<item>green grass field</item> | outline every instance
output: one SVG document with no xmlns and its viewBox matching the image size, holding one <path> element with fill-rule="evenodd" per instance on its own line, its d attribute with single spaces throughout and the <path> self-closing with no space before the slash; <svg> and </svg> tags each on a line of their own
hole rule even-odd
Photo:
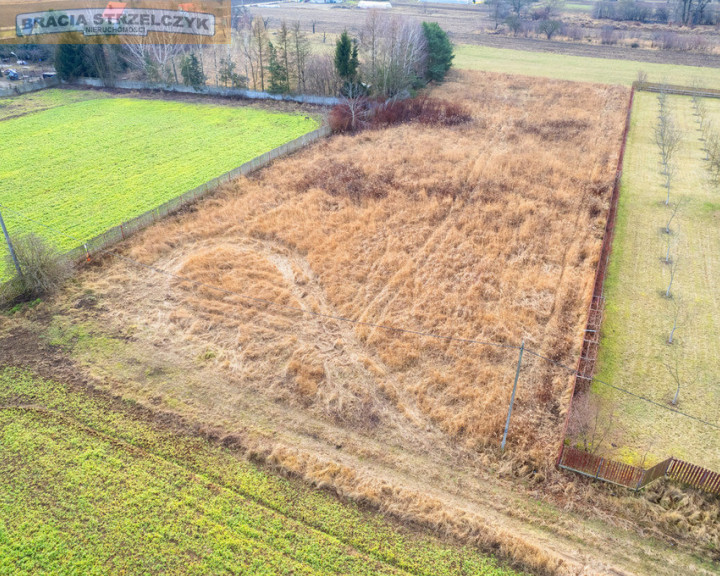
<svg viewBox="0 0 720 576">
<path fill-rule="evenodd" d="M 678 368 L 681 381 L 678 409 L 720 426 L 720 340 L 720 282 L 720 188 L 709 176 L 692 102 L 689 97 L 669 97 L 670 106 L 684 133 L 678 160 L 679 169 L 671 193 L 671 202 L 686 201 L 671 226 L 671 256 L 678 263 L 670 301 L 663 296 L 670 280 L 669 266 L 663 262 L 669 236 L 662 232 L 671 210 L 664 205 L 665 195 L 654 131 L 659 109 L 656 95 L 640 91 L 636 96 L 624 166 L 617 225 L 606 288 L 606 310 L 600 354 L 598 378 L 650 398 L 669 407 L 678 386 L 664 364 Z M 638 463 L 647 453 L 649 465 L 672 455 L 716 470 L 720 469 L 720 431 L 608 389 L 598 383 L 593 389 L 615 403 L 614 423 L 622 430 L 621 454 L 627 461 Z M 706 105 L 715 126 L 720 126 L 720 100 L 708 99 Z M 677 302 L 681 310 L 673 345 L 667 345 Z"/>
<path fill-rule="evenodd" d="M 638 78 L 638 70 L 646 71 L 649 81 L 691 86 L 697 79 L 704 87 L 720 89 L 720 69 L 639 62 L 627 60 L 616 60 L 487 47 L 470 45 L 457 45 L 453 65 L 459 69 L 482 70 L 545 77 L 567 80 L 611 84 L 629 85 Z"/>
<path fill-rule="evenodd" d="M 227 450 L 201 439 L 153 426 L 133 409 L 133 404 L 109 400 L 36 378 L 13 369 L 0 369 L 0 575 L 41 574 L 294 574 L 383 574 L 512 576 L 517 574 L 474 550 L 445 544 L 434 538 L 404 529 L 373 513 L 296 482 L 269 475 Z"/>
<path fill-rule="evenodd" d="M 69 236 L 65 237 L 6 212 L 5 217 L 11 233 L 33 232 L 50 238 L 61 250 L 78 246 L 78 239 L 87 239 L 147 211 L 317 127 L 317 120 L 305 116 L 274 113 L 256 109 L 126 98 L 95 97 L 99 93 L 52 90 L 39 94 L 4 100 L 1 112 L 13 116 L 24 112 L 28 114 L 0 122 L 0 158 L 0 203 Z"/>
</svg>

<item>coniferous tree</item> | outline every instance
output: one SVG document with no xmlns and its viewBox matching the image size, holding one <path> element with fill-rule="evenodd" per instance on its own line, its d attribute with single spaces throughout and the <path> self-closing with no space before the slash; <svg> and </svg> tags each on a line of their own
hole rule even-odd
<svg viewBox="0 0 720 576">
<path fill-rule="evenodd" d="M 183 78 L 183 83 L 188 86 L 192 86 L 196 91 L 206 84 L 206 77 L 203 72 L 199 60 L 194 52 L 189 55 L 184 57 L 181 66 L 181 74 Z"/>
<path fill-rule="evenodd" d="M 347 32 L 348 31 L 344 31 L 336 42 L 335 59 L 335 67 L 339 77 L 347 82 L 353 82 L 356 80 L 359 63 L 358 56 L 357 44 L 353 42 Z"/>
<path fill-rule="evenodd" d="M 422 22 L 423 29 L 426 39 L 428 51 L 428 59 L 426 73 L 426 79 L 432 81 L 441 82 L 452 65 L 452 61 L 454 57 L 452 45 L 445 31 L 436 22 Z"/>
<path fill-rule="evenodd" d="M 272 42 L 268 42 L 269 60 L 268 70 L 270 81 L 268 91 L 271 93 L 282 94 L 290 92 L 288 77 L 288 71 Z"/>
<path fill-rule="evenodd" d="M 55 60 L 55 68 L 59 78 L 66 81 L 70 81 L 86 75 L 86 69 L 85 46 L 81 44 L 59 44 L 56 51 Z"/>
</svg>

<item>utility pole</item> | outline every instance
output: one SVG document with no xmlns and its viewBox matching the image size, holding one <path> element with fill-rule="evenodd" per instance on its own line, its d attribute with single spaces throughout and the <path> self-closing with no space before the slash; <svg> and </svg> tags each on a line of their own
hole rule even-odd
<svg viewBox="0 0 720 576">
<path fill-rule="evenodd" d="M 13 247 L 6 227 L 0 211 L 0 227 L 1 227 L 9 249 L 10 254 L 13 260 L 18 276 L 22 279 L 23 275 L 16 255 Z"/>
<path fill-rule="evenodd" d="M 514 403 L 516 395 L 517 386 L 521 367 L 523 354 L 524 350 L 524 340 L 523 340 L 520 348 L 519 357 L 514 383 L 511 399 L 506 422 L 504 433 L 501 445 L 501 450 L 503 453 L 505 448 L 512 412 Z"/>
</svg>

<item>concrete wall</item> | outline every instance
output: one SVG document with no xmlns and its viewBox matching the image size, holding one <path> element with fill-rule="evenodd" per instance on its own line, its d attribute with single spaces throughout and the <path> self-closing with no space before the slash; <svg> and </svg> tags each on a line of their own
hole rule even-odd
<svg viewBox="0 0 720 576">
<path fill-rule="evenodd" d="M 46 79 L 39 79 L 27 82 L 18 81 L 9 88 L 5 89 L 0 89 L 0 97 L 4 97 L 15 96 L 21 94 L 33 92 L 58 86 L 61 82 L 56 77 Z"/>
<path fill-rule="evenodd" d="M 141 91 L 146 90 L 154 90 L 178 93 L 193 94 L 201 94 L 220 97 L 283 101 L 287 101 L 308 104 L 328 106 L 334 106 L 340 102 L 339 98 L 308 95 L 281 95 L 242 89 L 207 86 L 197 90 L 185 85 L 171 85 L 138 81 L 129 81 L 121 80 L 113 82 L 112 86 L 106 86 L 101 79 L 89 78 L 82 78 L 73 82 L 78 85 L 102 88 L 107 87 Z"/>
</svg>

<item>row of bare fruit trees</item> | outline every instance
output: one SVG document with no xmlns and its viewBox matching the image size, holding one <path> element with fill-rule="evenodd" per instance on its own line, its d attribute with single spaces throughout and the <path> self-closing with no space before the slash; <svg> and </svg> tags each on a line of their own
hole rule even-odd
<svg viewBox="0 0 720 576">
<path fill-rule="evenodd" d="M 674 293 L 673 288 L 679 262 L 679 230 L 676 218 L 690 199 L 680 196 L 672 202 L 671 191 L 678 169 L 677 153 L 681 146 L 683 135 L 669 106 L 668 93 L 662 88 L 658 96 L 659 114 L 654 136 L 660 157 L 665 189 L 665 205 L 668 209 L 662 232 L 665 240 L 662 261 L 669 274 L 669 281 L 663 292 L 672 309 L 672 323 L 667 341 L 668 345 L 675 343 L 675 334 L 679 326 L 688 320 L 689 315 L 681 295 Z M 707 110 L 705 100 L 701 94 L 696 92 L 692 97 L 695 118 L 704 148 L 706 165 L 712 180 L 716 183 L 720 182 L 720 130 L 714 126 Z M 674 354 L 675 360 L 664 364 L 676 387 L 672 403 L 677 406 L 682 385 L 687 383 L 687 375 L 681 375 L 679 363 L 679 354 Z"/>
</svg>

